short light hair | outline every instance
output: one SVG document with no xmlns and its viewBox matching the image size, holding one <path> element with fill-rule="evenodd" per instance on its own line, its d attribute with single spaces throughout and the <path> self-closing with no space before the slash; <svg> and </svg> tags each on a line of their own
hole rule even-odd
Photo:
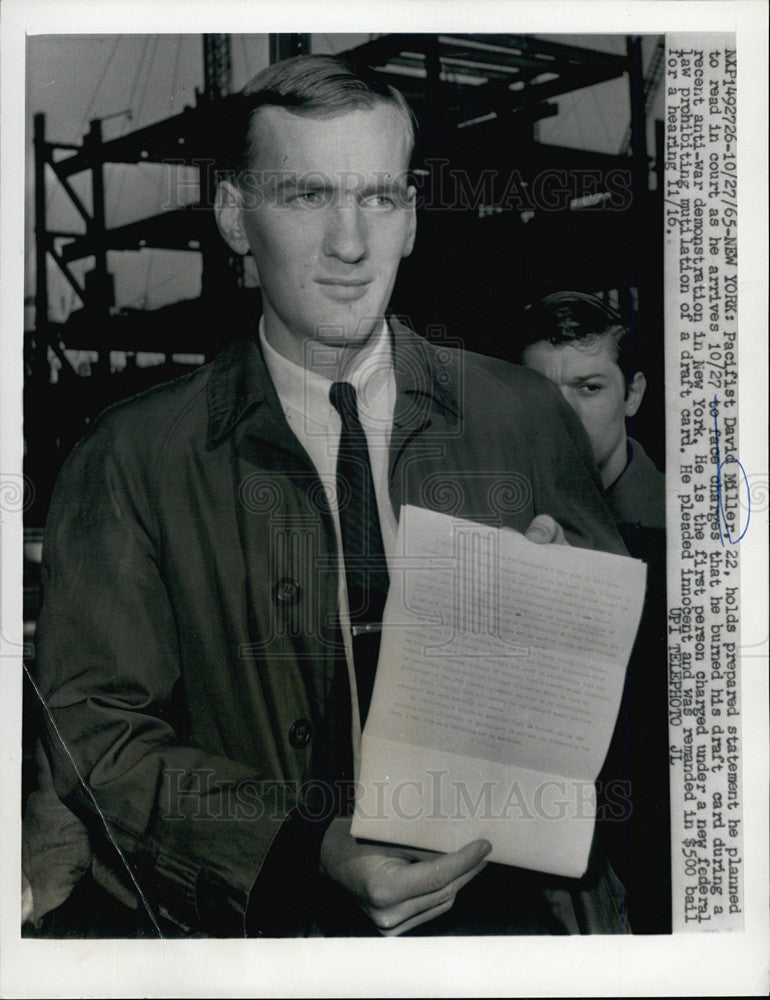
<svg viewBox="0 0 770 1000">
<path fill-rule="evenodd" d="M 218 171 L 237 177 L 252 166 L 256 154 L 253 125 L 255 113 L 263 107 L 278 107 L 296 115 L 319 119 L 332 118 L 356 109 L 369 109 L 385 101 L 398 111 L 408 138 L 410 156 L 414 146 L 417 124 L 414 114 L 402 93 L 385 82 L 371 69 L 339 57 L 327 55 L 302 55 L 277 62 L 258 73 L 230 103 L 226 119 L 221 125 L 222 134 L 217 161 Z"/>
</svg>

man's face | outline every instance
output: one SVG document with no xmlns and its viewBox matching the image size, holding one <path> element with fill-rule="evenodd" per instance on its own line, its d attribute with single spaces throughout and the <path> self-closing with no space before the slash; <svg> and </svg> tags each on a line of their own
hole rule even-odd
<svg viewBox="0 0 770 1000">
<path fill-rule="evenodd" d="M 415 230 L 414 189 L 407 189 L 406 180 L 410 148 L 402 118 L 394 107 L 384 101 L 369 109 L 355 109 L 330 119 L 299 117 L 279 108 L 267 107 L 258 111 L 252 127 L 254 159 L 241 202 L 239 223 L 256 263 L 263 293 L 266 334 L 273 347 L 297 360 L 307 338 L 338 346 L 352 346 L 364 343 L 387 308 L 400 260 L 411 252 Z"/>
<path fill-rule="evenodd" d="M 611 336 L 587 338 L 574 344 L 553 345 L 546 341 L 540 341 L 526 348 L 523 354 L 524 366 L 540 372 L 557 385 L 567 401 L 578 415 L 587 433 L 605 488 L 622 472 L 626 462 L 626 433 L 625 418 L 637 412 L 644 390 L 644 375 L 637 373 L 627 396 L 623 375 L 615 360 L 615 345 Z"/>
</svg>

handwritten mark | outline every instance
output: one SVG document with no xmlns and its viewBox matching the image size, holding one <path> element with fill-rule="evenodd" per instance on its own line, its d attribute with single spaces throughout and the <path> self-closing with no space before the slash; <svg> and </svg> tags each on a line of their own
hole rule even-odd
<svg viewBox="0 0 770 1000">
<path fill-rule="evenodd" d="M 734 545 L 741 541 L 748 529 L 751 513 L 751 497 L 748 479 L 747 475 L 741 463 L 736 457 L 728 455 L 724 459 L 720 460 L 718 417 L 718 400 L 715 393 L 711 410 L 714 420 L 715 444 L 715 454 L 717 470 L 717 499 L 716 516 L 721 546 L 725 546 L 725 536 L 729 544 Z M 748 502 L 746 522 L 742 532 L 736 539 L 732 539 L 728 519 L 724 509 L 722 487 L 722 469 L 729 463 L 734 463 L 738 465 L 746 487 Z"/>
</svg>

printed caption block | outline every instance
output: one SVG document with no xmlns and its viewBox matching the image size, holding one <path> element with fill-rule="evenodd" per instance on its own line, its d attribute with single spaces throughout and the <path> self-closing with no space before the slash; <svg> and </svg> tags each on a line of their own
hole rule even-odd
<svg viewBox="0 0 770 1000">
<path fill-rule="evenodd" d="M 673 929 L 692 931 L 738 930 L 743 929 L 744 887 L 741 779 L 740 624 L 739 551 L 751 519 L 748 481 L 739 460 L 738 393 L 738 328 L 736 50 L 731 35 L 674 35 L 667 38 L 665 203 L 667 456 L 669 704 L 671 792 Z"/>
</svg>

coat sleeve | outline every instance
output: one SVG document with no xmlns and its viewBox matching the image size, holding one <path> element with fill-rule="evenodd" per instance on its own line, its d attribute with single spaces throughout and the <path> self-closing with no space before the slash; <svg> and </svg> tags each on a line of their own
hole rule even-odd
<svg viewBox="0 0 770 1000">
<path fill-rule="evenodd" d="M 534 388 L 537 393 L 526 405 L 528 412 L 537 414 L 537 420 L 527 419 L 521 422 L 526 426 L 530 459 L 530 476 L 533 486 L 535 514 L 549 514 L 561 525 L 570 544 L 624 555 L 628 554 L 604 499 L 600 479 L 585 430 L 574 412 L 551 382 L 533 372 L 525 372 L 538 381 Z"/>
<path fill-rule="evenodd" d="M 148 462 L 136 458 L 137 443 L 122 441 L 109 420 L 91 433 L 68 459 L 57 484 L 46 528 L 43 574 L 44 599 L 38 626 L 38 685 L 45 704 L 45 742 L 58 795 L 87 823 L 93 844 L 138 897 L 157 926 L 159 918 L 212 935 L 288 933 L 282 909 L 258 899 L 256 923 L 248 916 L 252 897 L 259 896 L 262 870 L 273 870 L 264 885 L 279 885 L 274 866 L 266 863 L 275 841 L 293 868 L 284 890 L 296 896 L 306 877 L 314 877 L 323 829 L 308 830 L 308 823 L 286 822 L 296 814 L 297 802 L 286 788 L 243 765 L 195 745 L 177 707 L 182 673 L 176 624 L 158 560 L 159 542 L 152 509 Z"/>
</svg>

